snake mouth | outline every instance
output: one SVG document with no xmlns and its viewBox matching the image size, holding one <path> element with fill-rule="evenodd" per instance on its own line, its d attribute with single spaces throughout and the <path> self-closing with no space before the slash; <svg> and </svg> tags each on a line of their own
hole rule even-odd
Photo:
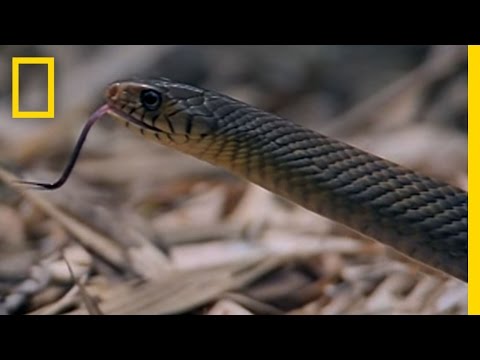
<svg viewBox="0 0 480 360">
<path fill-rule="evenodd" d="M 142 121 L 135 118 L 129 114 L 123 111 L 116 108 L 111 104 L 108 104 L 107 107 L 108 107 L 107 112 L 108 114 L 121 120 L 123 120 L 136 126 L 157 133 L 162 132 L 160 133 L 165 133 L 165 131 L 145 123 Z"/>
</svg>

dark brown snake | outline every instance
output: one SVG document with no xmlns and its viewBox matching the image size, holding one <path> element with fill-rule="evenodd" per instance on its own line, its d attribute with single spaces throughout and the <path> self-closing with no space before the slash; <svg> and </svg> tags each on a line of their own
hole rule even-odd
<svg viewBox="0 0 480 360">
<path fill-rule="evenodd" d="M 302 127 L 290 121 L 218 93 L 161 78 L 157 79 L 122 81 L 110 85 L 106 92 L 106 104 L 94 113 L 83 131 L 72 158 L 60 179 L 54 184 L 24 182 L 49 189 L 58 188 L 67 180 L 89 129 L 98 118 L 107 113 L 144 136 L 197 158 L 226 169 L 234 174 L 245 178 L 312 211 L 342 224 L 362 234 L 381 242 L 422 263 L 468 282 L 468 255 L 467 193 L 458 188 L 430 178 L 344 143 Z"/>
</svg>

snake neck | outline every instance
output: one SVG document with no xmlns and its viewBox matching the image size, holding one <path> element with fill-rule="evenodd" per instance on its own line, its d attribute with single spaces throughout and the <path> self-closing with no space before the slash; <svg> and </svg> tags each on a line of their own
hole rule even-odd
<svg viewBox="0 0 480 360">
<path fill-rule="evenodd" d="M 240 105 L 223 106 L 225 113 L 217 114 L 215 131 L 206 136 L 194 138 L 182 135 L 149 134 L 152 138 L 170 147 L 227 170 L 318 214 L 342 224 L 359 233 L 383 243 L 418 261 L 467 281 L 468 277 L 467 204 L 467 194 L 459 189 L 419 174 L 344 143 L 319 134 L 274 115 Z"/>
</svg>

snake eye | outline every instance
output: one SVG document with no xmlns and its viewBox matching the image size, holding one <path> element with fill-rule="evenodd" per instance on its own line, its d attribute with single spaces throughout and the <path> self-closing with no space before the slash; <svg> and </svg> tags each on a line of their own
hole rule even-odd
<svg viewBox="0 0 480 360">
<path fill-rule="evenodd" d="M 161 106 L 162 100 L 161 94 L 154 90 L 144 90 L 140 95 L 140 99 L 142 104 L 147 110 L 152 111 L 159 110 L 157 109 Z"/>
</svg>

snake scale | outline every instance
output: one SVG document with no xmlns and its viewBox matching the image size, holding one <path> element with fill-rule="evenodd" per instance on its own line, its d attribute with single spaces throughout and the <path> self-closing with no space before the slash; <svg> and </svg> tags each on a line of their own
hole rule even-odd
<svg viewBox="0 0 480 360">
<path fill-rule="evenodd" d="M 260 110 L 223 94 L 162 78 L 155 79 L 118 81 L 109 85 L 105 93 L 106 104 L 94 113 L 86 125 L 69 163 L 61 178 L 55 184 L 23 182 L 49 189 L 58 188 L 64 183 L 73 167 L 89 129 L 97 119 L 108 113 L 129 128 L 150 139 L 225 169 L 322 216 L 326 217 L 380 242 L 426 265 L 468 282 L 468 194 L 463 190 L 413 171 L 342 142 L 320 134 L 274 114 Z"/>
</svg>

